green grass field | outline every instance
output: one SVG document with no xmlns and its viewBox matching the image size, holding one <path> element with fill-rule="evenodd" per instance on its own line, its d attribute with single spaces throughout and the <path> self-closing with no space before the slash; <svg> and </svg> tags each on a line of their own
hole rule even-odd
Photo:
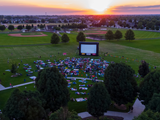
<svg viewBox="0 0 160 120">
<path fill-rule="evenodd" d="M 7 88 L 11 82 L 13 86 L 14 85 L 24 83 L 24 79 L 26 79 L 26 82 L 33 81 L 27 77 L 22 64 L 27 63 L 31 65 L 34 69 L 36 69 L 33 63 L 33 61 L 40 59 L 39 56 L 41 56 L 41 59 L 45 61 L 45 60 L 50 59 L 52 63 L 54 59 L 64 59 L 67 57 L 82 57 L 78 55 L 78 53 L 77 48 L 79 44 L 76 41 L 76 37 L 77 33 L 75 32 L 72 34 L 68 34 L 70 41 L 69 43 L 61 43 L 57 45 L 26 46 L 13 47 L 0 47 L 0 77 L 2 85 L 6 86 Z M 154 66 L 158 66 L 157 67 L 158 70 L 160 67 L 160 54 L 159 39 L 152 39 L 150 40 L 135 40 L 130 42 L 128 41 L 123 40 L 117 41 L 116 40 L 112 41 L 99 41 L 100 48 L 99 46 L 99 48 L 100 56 L 91 58 L 103 58 L 108 61 L 120 62 L 124 62 L 129 65 L 134 69 L 136 73 L 138 73 L 138 69 L 141 60 L 145 60 L 150 64 L 150 68 L 152 71 Z M 50 43 L 50 38 L 52 34 L 53 33 L 43 33 L 48 35 L 49 36 L 41 37 L 21 38 L 8 36 L 8 34 L 0 34 L 0 45 L 20 45 L 35 44 L 39 44 Z M 11 63 L 14 62 L 21 63 L 19 70 L 19 72 L 23 74 L 23 76 L 15 78 L 11 78 L 11 74 L 12 73 L 4 71 L 11 68 Z M 3 109 L 5 103 L 14 89 L 8 89 L 10 90 L 0 91 L 0 104 L 0 109 Z M 77 104 L 75 103 L 69 102 L 68 105 L 70 110 L 74 109 L 79 112 L 85 111 L 86 109 L 86 102 Z M 27 90 L 34 90 L 34 84 L 30 84 L 32 85 L 27 85 Z M 107 52 L 112 56 L 105 56 L 103 55 Z M 138 84 L 140 83 L 142 79 L 136 79 Z M 18 88 L 22 89 L 20 90 L 25 90 L 25 86 L 23 86 Z M 152 38 L 154 33 L 151 32 L 149 38 Z M 137 35 L 139 33 L 145 32 L 143 31 L 137 31 Z M 87 41 L 95 42 L 95 41 L 87 39 Z M 67 55 L 65 56 L 61 55 L 65 52 Z M 127 59 L 118 58 L 122 57 L 123 56 Z M 7 64 L 7 60 L 9 60 L 9 64 Z M 37 75 L 37 72 L 32 75 Z M 110 110 L 115 110 L 112 108 L 110 108 Z M 50 58 L 50 55 L 54 56 Z M 144 34 L 149 34 L 148 32 Z M 5 72 L 5 75 L 2 74 Z M 75 93 L 71 93 L 72 95 Z M 141 35 L 140 33 L 139 36 Z M 99 78 L 102 79 L 104 78 Z M 22 59 L 22 63 L 21 62 Z"/>
<path fill-rule="evenodd" d="M 37 44 L 41 44 L 50 43 L 50 40 L 52 33 L 51 33 L 45 32 L 47 33 L 43 33 L 49 36 L 37 37 L 23 37 L 25 38 L 20 37 L 16 37 L 8 36 L 8 34 L 0 34 L 0 45 L 22 45 Z M 27 33 L 25 34 L 24 32 L 24 35 L 28 35 L 32 33 Z"/>
<path fill-rule="evenodd" d="M 135 38 L 138 39 L 155 38 L 160 38 L 160 32 L 155 32 L 145 31 L 133 30 L 135 34 Z M 98 29 L 96 30 L 90 30 L 83 32 L 86 33 L 96 33 L 102 30 Z M 123 35 L 122 39 L 126 39 L 124 37 L 127 30 L 128 29 L 120 29 L 120 31 L 121 31 Z M 113 32 L 114 33 L 115 33 L 117 29 L 115 28 L 108 28 L 108 30 L 112 30 Z M 103 30 L 102 32 L 104 32 Z"/>
</svg>

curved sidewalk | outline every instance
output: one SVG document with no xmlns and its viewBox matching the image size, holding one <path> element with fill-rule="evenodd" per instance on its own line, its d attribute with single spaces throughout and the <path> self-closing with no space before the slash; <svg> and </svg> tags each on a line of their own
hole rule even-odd
<svg viewBox="0 0 160 120">
<path fill-rule="evenodd" d="M 125 120 L 132 120 L 133 118 L 138 116 L 144 111 L 145 107 L 146 106 L 142 105 L 142 103 L 137 99 L 139 98 L 137 98 L 133 106 L 134 110 L 133 108 L 133 113 L 125 113 L 121 112 L 109 111 L 104 114 L 104 115 L 113 116 L 123 117 L 124 119 Z M 91 115 L 87 112 L 81 112 L 83 113 L 78 113 L 78 117 L 79 116 L 82 118 L 90 117 Z"/>
</svg>

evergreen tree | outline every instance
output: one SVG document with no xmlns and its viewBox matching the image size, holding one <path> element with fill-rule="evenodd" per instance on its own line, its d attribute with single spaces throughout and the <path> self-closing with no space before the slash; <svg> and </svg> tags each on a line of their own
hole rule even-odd
<svg viewBox="0 0 160 120">
<path fill-rule="evenodd" d="M 117 30 L 114 35 L 114 38 L 118 40 L 122 38 L 122 32 L 118 30 Z"/>
<path fill-rule="evenodd" d="M 17 68 L 17 64 L 15 63 L 13 63 L 11 67 L 11 73 L 15 74 L 16 73 L 18 69 Z"/>
<path fill-rule="evenodd" d="M 125 39 L 131 41 L 129 40 L 134 40 L 135 39 L 135 35 L 133 31 L 131 29 L 127 30 L 127 32 L 125 34 Z"/>
<path fill-rule="evenodd" d="M 77 40 L 77 42 L 82 41 L 86 41 L 85 36 L 83 32 L 79 32 L 76 38 Z"/>
<path fill-rule="evenodd" d="M 112 31 L 110 30 L 109 29 L 105 35 L 106 40 L 113 40 L 114 39 L 114 35 Z"/>
<path fill-rule="evenodd" d="M 14 26 L 13 25 L 9 25 L 8 28 L 8 29 L 12 31 L 13 29 L 14 31 Z"/>
<path fill-rule="evenodd" d="M 15 89 L 12 93 L 5 106 L 3 110 L 4 115 L 10 118 L 11 119 L 16 118 L 14 119 L 21 120 L 41 120 L 45 118 L 46 116 L 44 108 L 43 110 L 43 105 L 45 101 L 42 98 L 39 92 L 37 91 L 31 92 L 33 91 L 25 91 L 21 92 L 19 89 Z"/>
<path fill-rule="evenodd" d="M 61 40 L 62 38 L 62 42 L 67 43 L 65 42 L 69 42 L 70 39 L 69 38 L 67 34 L 63 34 Z"/>
<path fill-rule="evenodd" d="M 156 94 L 158 93 L 154 93 L 151 99 L 147 105 L 146 106 L 146 110 L 150 109 L 151 110 L 154 112 L 160 112 L 160 93 Z"/>
<path fill-rule="evenodd" d="M 99 117 L 104 115 L 104 112 L 108 112 L 107 111 L 109 108 L 111 102 L 110 95 L 109 96 L 108 92 L 105 87 L 102 83 L 97 83 L 91 88 L 90 92 L 87 102 L 87 110 L 90 114 L 98 119 L 99 119 Z"/>
<path fill-rule="evenodd" d="M 50 115 L 49 120 L 81 120 L 81 116 L 80 118 L 75 111 L 70 112 L 70 110 L 69 112 L 67 108 L 62 108 L 62 107 Z"/>
<path fill-rule="evenodd" d="M 149 69 L 149 65 L 150 64 L 146 63 L 146 61 L 142 61 L 141 63 L 143 64 L 139 65 L 139 70 L 138 71 L 142 78 L 143 76 L 143 78 L 150 72 Z"/>
<path fill-rule="evenodd" d="M 137 96 L 138 87 L 137 86 L 137 82 L 136 82 L 134 77 L 133 76 L 135 72 L 131 67 L 123 63 L 116 63 L 114 64 L 110 64 L 105 71 L 104 79 L 104 83 L 111 97 L 111 101 L 112 100 L 119 105 L 123 104 L 127 104 L 128 102 L 132 102 L 134 101 L 136 96 Z"/>
<path fill-rule="evenodd" d="M 141 82 L 139 88 L 140 86 L 140 90 L 139 94 L 140 92 L 139 96 L 139 100 L 142 100 L 142 103 L 145 105 L 149 104 L 148 103 L 151 99 L 154 93 L 159 93 L 160 89 L 159 84 L 160 86 L 160 70 L 155 70 L 151 72 L 145 76 L 143 81 Z"/>
<path fill-rule="evenodd" d="M 61 41 L 60 40 L 59 36 L 55 33 L 53 33 L 53 35 L 51 37 L 51 44 L 57 44 Z"/>
<path fill-rule="evenodd" d="M 57 110 L 61 107 L 62 107 L 66 106 L 70 98 L 70 96 L 69 91 L 67 86 L 68 84 L 64 77 L 62 75 L 57 68 L 53 67 L 54 68 L 50 68 L 42 70 L 39 72 L 37 77 L 35 81 L 36 81 L 36 85 L 37 89 L 42 95 L 45 100 L 46 100 L 45 109 L 49 109 L 48 110 L 53 112 Z"/>
</svg>

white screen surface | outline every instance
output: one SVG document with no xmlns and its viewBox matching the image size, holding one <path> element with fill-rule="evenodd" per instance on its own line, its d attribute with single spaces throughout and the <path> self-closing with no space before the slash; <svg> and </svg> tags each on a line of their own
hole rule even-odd
<svg viewBox="0 0 160 120">
<path fill-rule="evenodd" d="M 96 53 L 97 49 L 97 45 L 91 45 L 85 44 L 81 44 L 81 53 Z"/>
</svg>

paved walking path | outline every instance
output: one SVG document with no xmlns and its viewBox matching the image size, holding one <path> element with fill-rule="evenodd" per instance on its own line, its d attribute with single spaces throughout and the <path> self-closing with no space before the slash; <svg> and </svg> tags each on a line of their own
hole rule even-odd
<svg viewBox="0 0 160 120">
<path fill-rule="evenodd" d="M 29 82 L 21 84 L 16 85 L 12 87 L 5 87 L 0 84 L 0 91 L 1 91 L 13 88 L 23 86 L 35 83 L 34 81 L 30 82 Z"/>
<path fill-rule="evenodd" d="M 135 117 L 133 116 L 137 116 L 139 115 L 144 111 L 145 107 L 145 106 L 141 104 L 141 103 L 137 98 L 133 106 L 134 110 L 133 108 L 133 113 L 125 113 L 121 112 L 109 111 L 103 115 L 116 116 L 123 117 L 124 119 L 125 120 L 131 120 Z M 0 84 L 0 91 L 1 91 L 13 88 L 27 85 L 35 83 L 35 81 L 31 81 L 33 82 L 29 82 L 21 84 L 16 85 L 12 87 L 4 87 L 4 86 Z M 90 117 L 91 115 L 87 112 L 81 112 L 83 113 L 78 113 L 78 114 L 81 118 Z M 84 79 L 83 77 L 67 77 L 68 79 L 73 78 L 80 79 Z M 84 78 L 87 80 L 93 80 L 89 78 L 88 78 Z M 96 80 L 99 81 L 103 82 L 103 80 Z"/>
<path fill-rule="evenodd" d="M 133 113 L 125 113 L 121 112 L 109 111 L 103 115 L 113 116 L 117 116 L 125 118 L 123 119 L 126 120 L 131 120 L 136 116 L 137 117 L 138 116 L 144 111 L 145 107 L 145 106 L 141 104 L 141 102 L 137 99 L 139 98 L 137 98 L 133 106 L 134 110 L 133 108 Z M 81 112 L 83 113 L 78 113 L 78 117 L 79 116 L 82 118 L 90 117 L 91 115 L 87 112 Z"/>
</svg>

